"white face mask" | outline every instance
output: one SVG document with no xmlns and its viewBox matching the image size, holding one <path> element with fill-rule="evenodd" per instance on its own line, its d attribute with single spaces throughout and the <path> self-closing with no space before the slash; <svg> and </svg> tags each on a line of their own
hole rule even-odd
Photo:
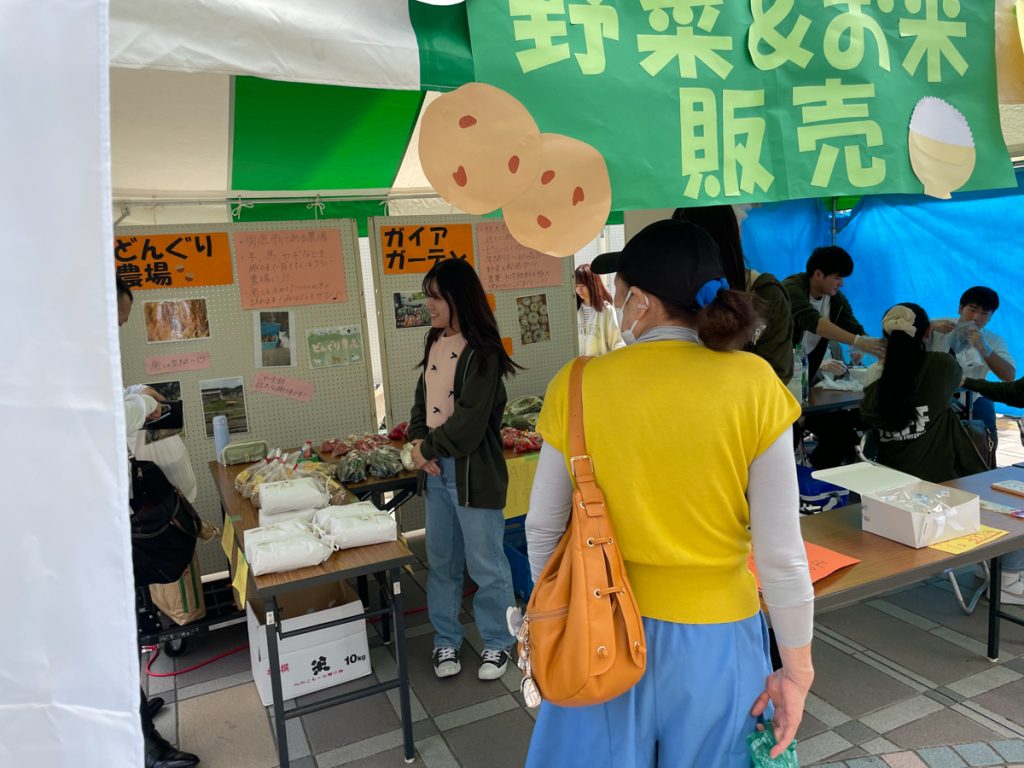
<svg viewBox="0 0 1024 768">
<path fill-rule="evenodd" d="M 627 346 L 636 343 L 637 340 L 634 332 L 639 319 L 638 317 L 632 324 L 629 329 L 622 330 L 621 334 L 623 341 Z M 627 293 L 626 297 L 623 302 L 622 308 L 616 310 L 620 326 L 621 328 L 622 320 L 622 315 L 626 304 L 632 296 L 631 288 Z"/>
</svg>

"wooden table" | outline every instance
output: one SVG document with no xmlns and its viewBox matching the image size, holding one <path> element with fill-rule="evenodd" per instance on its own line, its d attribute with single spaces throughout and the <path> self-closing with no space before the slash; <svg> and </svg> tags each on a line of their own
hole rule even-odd
<svg viewBox="0 0 1024 768">
<path fill-rule="evenodd" d="M 856 392 L 850 391 L 825 389 L 818 387 L 811 387 L 808 394 L 808 402 L 802 405 L 803 414 L 855 409 L 859 407 L 864 395 L 862 391 Z"/>
<path fill-rule="evenodd" d="M 820 612 L 841 608 L 898 588 L 905 587 L 945 571 L 989 560 L 991 571 L 988 650 L 989 660 L 998 661 L 1000 618 L 1020 624 L 1024 622 L 1003 612 L 1000 605 L 1001 579 L 1001 555 L 1024 547 L 1024 520 L 981 510 L 981 524 L 1009 532 L 1007 535 L 962 554 L 954 555 L 926 547 L 916 549 L 861 530 L 861 507 L 857 504 L 801 518 L 801 529 L 805 540 L 859 559 L 860 563 L 842 569 L 815 583 L 815 608 Z M 983 499 L 1007 505 L 1019 505 L 1024 499 L 990 489 L 991 483 L 1003 479 L 1024 479 L 1024 470 L 1009 466 L 945 484 L 975 493 Z"/>
<path fill-rule="evenodd" d="M 403 731 L 404 753 L 407 763 L 415 759 L 409 691 L 409 678 L 400 575 L 404 566 L 416 562 L 416 558 L 400 541 L 336 551 L 320 565 L 283 572 L 249 577 L 251 594 L 260 599 L 265 608 L 273 709 L 280 768 L 287 768 L 289 764 L 286 728 L 286 720 L 375 694 L 398 688 Z M 374 616 L 389 618 L 393 621 L 398 672 L 397 678 L 284 711 L 279 664 L 279 640 Z M 287 632 L 282 631 L 277 596 L 317 585 L 364 577 L 373 574 L 380 585 L 381 607 L 345 619 Z M 245 465 L 225 467 L 211 460 L 210 470 L 219 494 L 226 525 L 232 525 L 236 546 L 244 552 L 244 532 L 259 526 L 257 509 L 234 489 L 234 479 Z"/>
</svg>

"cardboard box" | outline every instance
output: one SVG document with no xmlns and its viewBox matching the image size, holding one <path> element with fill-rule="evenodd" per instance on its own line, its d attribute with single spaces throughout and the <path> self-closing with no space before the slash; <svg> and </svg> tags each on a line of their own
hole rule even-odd
<svg viewBox="0 0 1024 768">
<path fill-rule="evenodd" d="M 365 620 L 359 620 L 342 625 L 315 631 L 279 641 L 279 654 L 283 699 L 287 700 L 369 675 L 371 670 Z M 364 608 L 355 593 L 345 584 L 336 582 L 278 597 L 282 630 L 286 632 L 361 614 Z M 246 608 L 252 672 L 262 703 L 266 706 L 272 704 L 272 696 L 264 609 L 258 601 L 250 601 Z"/>
<path fill-rule="evenodd" d="M 862 496 L 862 529 L 912 547 L 918 548 L 964 536 L 978 531 L 980 527 L 979 497 L 975 494 L 923 481 L 911 475 L 869 462 L 864 462 L 814 472 L 813 477 L 847 488 Z M 922 492 L 931 495 L 941 492 L 949 495 L 944 501 L 951 509 L 949 513 L 942 515 L 916 513 L 903 507 L 884 501 L 882 497 L 900 490 L 910 493 Z"/>
</svg>

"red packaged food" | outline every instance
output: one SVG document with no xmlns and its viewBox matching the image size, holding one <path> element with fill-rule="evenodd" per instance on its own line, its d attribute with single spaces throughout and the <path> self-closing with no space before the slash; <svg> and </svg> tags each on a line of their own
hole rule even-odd
<svg viewBox="0 0 1024 768">
<path fill-rule="evenodd" d="M 387 436 L 392 441 L 406 442 L 408 438 L 408 422 L 401 422 L 401 423 L 393 427 Z"/>
</svg>

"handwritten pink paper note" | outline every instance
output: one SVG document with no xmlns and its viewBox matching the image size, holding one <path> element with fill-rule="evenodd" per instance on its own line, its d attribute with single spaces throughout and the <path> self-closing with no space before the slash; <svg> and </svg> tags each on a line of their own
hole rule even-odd
<svg viewBox="0 0 1024 768">
<path fill-rule="evenodd" d="M 547 255 L 521 245 L 512 237 L 502 220 L 480 222 L 476 225 L 477 235 L 477 259 L 482 283 L 485 289 L 492 290 L 535 288 L 561 285 L 563 278 L 563 260 Z"/>
<path fill-rule="evenodd" d="M 144 368 L 147 375 L 156 375 L 197 370 L 210 369 L 212 364 L 210 352 L 205 351 L 168 355 L 147 357 L 144 362 Z"/>
<path fill-rule="evenodd" d="M 343 303 L 347 300 L 343 250 L 340 230 L 319 228 L 302 230 L 244 231 L 234 232 L 234 248 L 242 309 L 249 309 Z"/>
<path fill-rule="evenodd" d="M 254 378 L 252 391 L 303 402 L 307 402 L 311 400 L 315 391 L 315 385 L 311 382 L 271 373 L 264 371 L 259 371 Z"/>
</svg>

